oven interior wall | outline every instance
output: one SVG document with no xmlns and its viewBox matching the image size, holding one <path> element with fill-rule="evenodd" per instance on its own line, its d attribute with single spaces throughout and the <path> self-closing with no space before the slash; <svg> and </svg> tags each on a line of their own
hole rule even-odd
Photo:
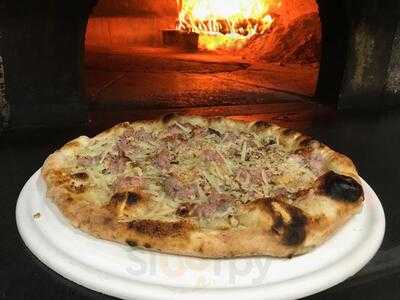
<svg viewBox="0 0 400 300">
<path fill-rule="evenodd" d="M 120 45 L 130 46 L 134 45 L 149 46 L 162 46 L 161 39 L 160 30 L 167 28 L 174 28 L 177 15 L 177 6 L 176 1 L 172 0 L 161 1 L 131 0 L 122 0 L 118 1 L 112 0 L 100 0 L 95 7 L 89 20 L 86 35 L 86 46 L 93 46 L 104 47 L 108 48 L 112 45 Z"/>
</svg>

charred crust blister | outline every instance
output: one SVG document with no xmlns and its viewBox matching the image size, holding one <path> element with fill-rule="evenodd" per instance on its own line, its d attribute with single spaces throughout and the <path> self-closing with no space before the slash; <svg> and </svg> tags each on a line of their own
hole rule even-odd
<svg viewBox="0 0 400 300">
<path fill-rule="evenodd" d="M 265 202 L 267 208 L 270 212 L 272 216 L 273 220 L 272 230 L 281 237 L 282 243 L 288 246 L 297 246 L 303 243 L 306 237 L 306 226 L 308 221 L 306 216 L 301 209 L 280 201 L 273 199 L 266 199 Z M 274 208 L 273 204 L 274 202 L 278 204 L 284 212 L 290 216 L 290 220 L 284 220 L 282 213 L 278 210 Z"/>
<path fill-rule="evenodd" d="M 136 247 L 138 245 L 136 241 L 128 239 L 127 238 L 126 242 L 129 246 L 134 247 Z"/>
<path fill-rule="evenodd" d="M 303 226 L 306 224 L 299 225 L 301 224 L 295 224 L 291 223 L 284 235 L 283 237 L 283 241 L 286 245 L 293 246 L 301 244 L 305 239 L 306 235 L 305 227 Z"/>
<path fill-rule="evenodd" d="M 153 220 L 140 220 L 136 221 L 128 222 L 128 229 L 136 231 L 138 233 L 153 237 L 162 238 L 160 237 L 174 236 L 183 233 L 185 227 L 185 223 L 181 222 L 165 222 Z"/>
<path fill-rule="evenodd" d="M 161 120 L 162 120 L 163 123 L 168 123 L 172 120 L 177 117 L 177 114 L 173 113 L 169 113 L 171 114 L 167 114 L 163 116 Z"/>
<path fill-rule="evenodd" d="M 130 204 L 135 204 L 139 201 L 140 197 L 140 195 L 136 193 L 132 192 L 128 192 L 127 195 L 127 203 Z"/>
<path fill-rule="evenodd" d="M 256 130 L 261 130 L 266 129 L 272 126 L 272 124 L 268 122 L 264 121 L 258 121 L 253 124 L 253 128 L 258 129 Z"/>
<path fill-rule="evenodd" d="M 302 147 L 308 147 L 312 145 L 316 142 L 318 142 L 310 137 L 308 137 L 304 139 L 298 144 Z"/>
<path fill-rule="evenodd" d="M 320 178 L 320 193 L 328 196 L 336 200 L 352 203 L 362 199 L 363 194 L 363 190 L 361 185 L 353 178 L 348 176 L 338 174 L 332 171 L 329 171 Z"/>
<path fill-rule="evenodd" d="M 274 231 L 279 234 L 280 232 L 281 234 L 281 230 L 284 226 L 284 222 L 282 216 L 278 215 L 277 215 L 273 217 L 274 221 L 274 224 L 272 226 L 273 231 Z"/>
</svg>

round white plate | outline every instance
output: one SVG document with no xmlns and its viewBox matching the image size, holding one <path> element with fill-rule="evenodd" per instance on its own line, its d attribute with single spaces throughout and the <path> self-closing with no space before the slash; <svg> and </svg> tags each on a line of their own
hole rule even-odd
<svg viewBox="0 0 400 300">
<path fill-rule="evenodd" d="M 85 287 L 113 296 L 129 299 L 228 299 L 234 297 L 240 299 L 295 299 L 316 293 L 341 282 L 359 271 L 374 255 L 382 242 L 385 226 L 384 212 L 377 196 L 364 180 L 363 185 L 366 198 L 363 210 L 348 223 L 328 241 L 308 254 L 290 259 L 281 259 L 265 257 L 258 257 L 231 259 L 202 259 L 170 255 L 141 250 L 111 242 L 96 239 L 72 227 L 56 208 L 45 196 L 45 185 L 38 170 L 28 181 L 22 190 L 17 203 L 16 216 L 19 231 L 24 241 L 29 248 L 42 262 L 63 276 Z"/>
</svg>

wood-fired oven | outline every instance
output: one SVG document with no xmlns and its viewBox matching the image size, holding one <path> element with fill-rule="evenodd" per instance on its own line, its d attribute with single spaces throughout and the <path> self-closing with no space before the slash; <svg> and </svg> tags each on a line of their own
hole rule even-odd
<svg viewBox="0 0 400 300">
<path fill-rule="evenodd" d="M 311 122 L 316 118 L 328 118 L 337 109 L 385 109 L 400 104 L 400 5 L 398 1 L 323 0 L 104 0 L 59 1 L 6 1 L 0 5 L 0 123 L 3 128 L 16 129 L 31 127 L 71 127 L 86 123 L 103 128 L 121 121 L 152 118 L 172 112 L 211 116 L 224 115 L 239 118 L 261 118 L 296 127 L 299 120 Z"/>
</svg>

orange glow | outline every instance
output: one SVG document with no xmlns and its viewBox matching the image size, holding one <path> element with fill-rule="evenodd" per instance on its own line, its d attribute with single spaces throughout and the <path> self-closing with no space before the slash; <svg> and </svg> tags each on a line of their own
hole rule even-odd
<svg viewBox="0 0 400 300">
<path fill-rule="evenodd" d="M 199 47 L 203 49 L 213 50 L 220 49 L 235 49 L 242 48 L 253 35 L 265 33 L 273 23 L 273 18 L 269 13 L 272 6 L 280 5 L 280 0 L 178 0 L 179 14 L 177 25 L 177 29 L 186 31 L 199 33 Z"/>
</svg>

